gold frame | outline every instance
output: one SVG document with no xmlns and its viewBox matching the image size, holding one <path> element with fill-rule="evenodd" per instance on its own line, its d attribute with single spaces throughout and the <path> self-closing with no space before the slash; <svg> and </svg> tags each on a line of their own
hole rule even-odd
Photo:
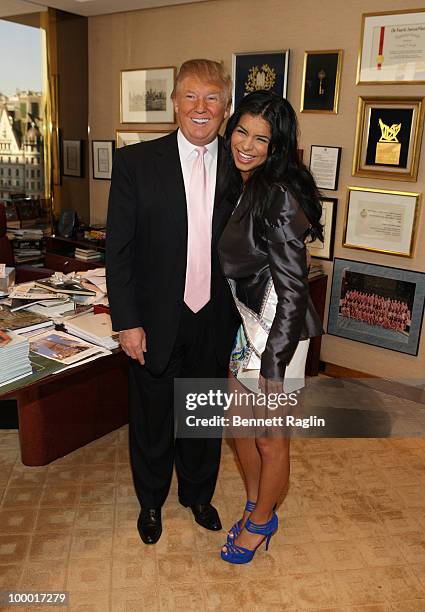
<svg viewBox="0 0 425 612">
<path fill-rule="evenodd" d="M 375 188 L 348 186 L 344 221 L 342 246 L 348 248 L 363 250 L 410 258 L 413 258 L 414 252 L 416 245 L 416 240 L 419 212 L 419 207 L 421 199 L 421 193 L 417 192 L 408 192 L 392 190 L 387 190 Z M 349 212 L 350 198 L 351 192 L 359 192 L 361 191 L 365 192 L 380 193 L 391 195 L 415 197 L 415 206 L 409 248 L 409 252 L 407 253 L 393 251 L 386 249 L 380 249 L 347 243 L 347 229 Z"/>
<path fill-rule="evenodd" d="M 414 96 L 401 97 L 360 96 L 358 102 L 357 121 L 352 168 L 352 175 L 357 176 L 368 177 L 389 180 L 398 180 L 415 182 L 417 178 L 423 129 L 424 117 L 424 111 L 423 98 Z M 417 105 L 417 112 L 412 127 L 414 131 L 413 139 L 409 142 L 409 152 L 411 159 L 410 165 L 405 172 L 397 172 L 393 169 L 385 167 L 372 167 L 365 167 L 362 161 L 363 153 L 367 144 L 367 132 L 365 140 L 365 134 L 368 130 L 368 125 L 366 125 L 366 111 L 367 105 L 386 106 L 401 106 L 405 103 L 406 107 L 412 106 L 413 108 Z"/>
<path fill-rule="evenodd" d="M 301 95 L 300 112 L 309 113 L 332 114 L 338 114 L 339 93 L 342 67 L 343 50 L 341 49 L 335 49 L 331 50 L 308 50 L 304 52 L 304 60 Z M 305 82 L 306 78 L 307 61 L 308 55 L 325 55 L 327 54 L 337 54 L 338 56 L 337 68 L 335 86 L 334 104 L 332 110 L 324 110 L 304 109 Z"/>
<path fill-rule="evenodd" d="M 424 84 L 425 80 L 410 81 L 406 80 L 402 81 L 360 81 L 361 67 L 361 61 L 363 48 L 365 24 L 367 18 L 372 17 L 376 17 L 388 15 L 397 15 L 419 13 L 425 13 L 425 9 L 421 8 L 421 9 L 404 9 L 362 14 L 360 45 L 358 55 L 356 79 L 356 85 L 372 85 L 393 84 L 400 85 Z"/>
<path fill-rule="evenodd" d="M 123 73 L 132 72 L 136 72 L 154 70 L 173 70 L 173 88 L 175 85 L 177 70 L 175 66 L 160 66 L 156 67 L 146 67 L 134 69 L 124 69 L 120 70 L 120 123 L 125 125 L 130 124 L 137 124 L 141 125 L 146 124 L 175 124 L 176 120 L 174 108 L 173 104 L 173 121 L 148 121 L 144 122 L 136 121 L 123 121 L 122 96 L 122 77 Z"/>
<path fill-rule="evenodd" d="M 158 138 L 166 135 L 172 133 L 173 129 L 169 130 L 165 129 L 154 129 L 150 130 L 146 129 L 123 129 L 117 128 L 115 132 L 115 137 L 116 149 L 123 147 L 118 146 L 118 133 L 141 133 L 139 134 L 148 133 L 158 133 Z"/>
</svg>

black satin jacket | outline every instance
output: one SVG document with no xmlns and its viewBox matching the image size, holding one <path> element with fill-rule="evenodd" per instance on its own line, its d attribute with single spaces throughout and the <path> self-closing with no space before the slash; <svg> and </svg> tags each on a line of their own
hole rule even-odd
<svg viewBox="0 0 425 612">
<path fill-rule="evenodd" d="M 273 199 L 266 218 L 262 221 L 253 219 L 252 214 L 248 212 L 243 197 L 226 225 L 219 242 L 219 254 L 222 267 L 225 276 L 236 281 L 236 292 L 238 299 L 259 315 L 268 284 L 272 278 L 277 297 L 276 313 L 261 360 L 261 374 L 268 379 L 283 378 L 286 366 L 290 361 L 296 349 L 299 340 L 317 336 L 323 333 L 322 325 L 309 295 L 308 274 L 304 239 L 310 226 L 308 219 L 300 206 L 287 190 L 277 185 L 273 193 Z"/>
</svg>

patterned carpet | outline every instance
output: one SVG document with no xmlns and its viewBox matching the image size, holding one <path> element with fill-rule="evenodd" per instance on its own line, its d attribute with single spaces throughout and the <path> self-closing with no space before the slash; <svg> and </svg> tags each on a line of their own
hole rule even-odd
<svg viewBox="0 0 425 612">
<path fill-rule="evenodd" d="M 235 610 L 322 610 L 343 612 L 425 612 L 425 439 L 299 439 L 292 443 L 292 471 L 290 492 L 279 510 L 282 528 L 272 540 L 268 554 L 262 548 L 251 565 L 240 567 L 227 565 L 218 558 L 224 534 L 207 532 L 195 524 L 189 511 L 177 504 L 175 481 L 163 512 L 163 536 L 155 547 L 141 544 L 135 525 L 139 510 L 133 491 L 127 453 L 127 427 L 123 428 L 43 468 L 27 468 L 20 463 L 17 431 L 0 431 L 0 590 L 51 591 L 66 590 L 70 592 L 70 610 L 103 612 Z M 232 449 L 224 442 L 220 476 L 214 501 L 227 528 L 239 517 L 245 499 Z M 61 607 L 12 607 L 6 610 L 57 610 Z"/>
</svg>

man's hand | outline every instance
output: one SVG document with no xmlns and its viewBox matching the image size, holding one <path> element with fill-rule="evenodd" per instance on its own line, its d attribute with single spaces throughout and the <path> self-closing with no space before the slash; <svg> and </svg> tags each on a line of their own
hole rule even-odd
<svg viewBox="0 0 425 612">
<path fill-rule="evenodd" d="M 122 348 L 127 355 L 132 358 L 138 360 L 141 365 L 145 364 L 144 354 L 147 350 L 146 334 L 142 327 L 138 327 L 125 330 L 119 332 L 119 341 Z"/>
<path fill-rule="evenodd" d="M 259 386 L 261 390 L 265 395 L 274 394 L 278 394 L 283 393 L 283 383 L 282 379 L 265 379 L 260 373 L 259 382 Z"/>
</svg>

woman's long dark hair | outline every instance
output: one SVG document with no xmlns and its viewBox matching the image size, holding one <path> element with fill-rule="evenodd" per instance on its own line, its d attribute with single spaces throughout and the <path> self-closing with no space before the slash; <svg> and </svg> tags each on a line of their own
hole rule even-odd
<svg viewBox="0 0 425 612">
<path fill-rule="evenodd" d="M 245 96 L 228 121 L 225 134 L 225 139 L 229 150 L 231 136 L 243 115 L 261 116 L 270 125 L 271 135 L 267 158 L 264 164 L 254 170 L 245 184 L 244 197 L 248 199 L 248 207 L 255 217 L 263 219 L 270 204 L 273 187 L 277 184 L 285 186 L 299 203 L 311 224 L 310 236 L 312 240 L 316 238 L 323 241 L 323 231 L 320 221 L 322 210 L 319 191 L 310 172 L 299 158 L 297 139 L 298 133 L 298 125 L 295 112 L 289 102 L 273 92 L 269 91 L 259 90 Z M 234 188 L 238 183 L 241 188 L 241 180 L 240 175 L 230 155 L 232 167 L 229 179 Z"/>
</svg>

